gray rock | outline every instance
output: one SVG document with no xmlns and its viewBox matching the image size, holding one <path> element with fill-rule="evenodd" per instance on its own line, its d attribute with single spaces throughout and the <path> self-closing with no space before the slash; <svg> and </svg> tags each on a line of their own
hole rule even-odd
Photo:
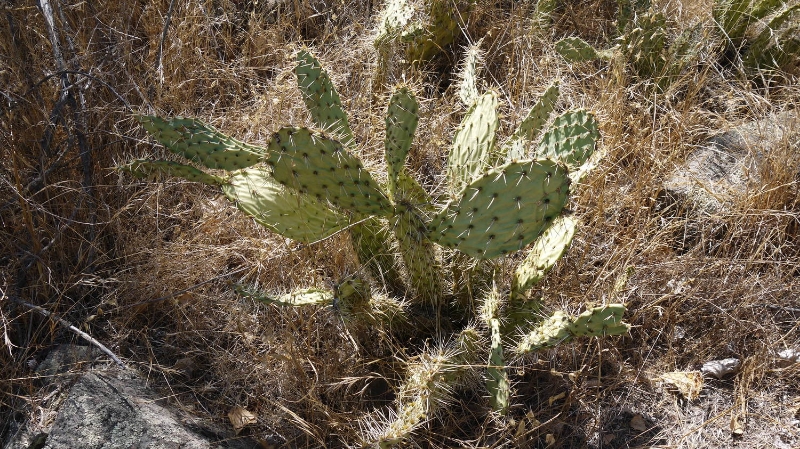
<svg viewBox="0 0 800 449">
<path fill-rule="evenodd" d="M 73 386 L 54 423 L 45 445 L 45 449 L 65 449 L 79 447 L 89 449 L 137 448 L 171 449 L 175 448 L 202 449 L 214 447 L 210 442 L 188 431 L 179 424 L 174 414 L 157 403 L 141 380 L 130 371 L 111 370 L 107 372 L 88 372 Z"/>
<path fill-rule="evenodd" d="M 726 211 L 736 200 L 761 186 L 762 161 L 782 145 L 788 144 L 797 147 L 800 143 L 800 115 L 793 111 L 787 111 L 756 121 L 749 122 L 717 135 L 691 153 L 684 164 L 678 167 L 664 184 L 666 196 L 670 203 L 676 202 L 701 213 L 712 214 Z"/>
<path fill-rule="evenodd" d="M 35 372 L 40 377 L 40 381 L 45 382 L 49 382 L 51 377 L 64 374 L 77 369 L 81 369 L 98 357 L 103 355 L 100 350 L 92 346 L 79 346 L 67 344 L 64 344 L 53 347 L 44 360 L 36 366 Z"/>
<path fill-rule="evenodd" d="M 219 448 L 252 449 L 260 446 L 249 438 L 237 438 L 232 428 L 192 417 L 161 402 L 134 370 L 112 366 L 77 374 L 73 369 L 79 366 L 88 367 L 85 363 L 94 359 L 98 354 L 91 348 L 64 345 L 57 348 L 37 367 L 37 371 L 47 383 L 43 388 L 54 391 L 49 396 L 68 391 L 51 401 L 52 409 L 46 413 L 56 416 L 49 424 L 43 426 L 30 422 L 18 431 L 5 447 L 11 449 L 118 449 L 174 449 L 207 449 Z"/>
</svg>

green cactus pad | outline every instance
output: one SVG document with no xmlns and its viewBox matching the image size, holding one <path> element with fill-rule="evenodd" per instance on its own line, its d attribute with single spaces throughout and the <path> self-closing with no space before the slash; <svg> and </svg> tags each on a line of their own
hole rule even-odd
<svg viewBox="0 0 800 449">
<path fill-rule="evenodd" d="M 412 63 L 427 61 L 441 52 L 444 48 L 455 40 L 458 24 L 455 18 L 460 14 L 464 14 L 468 11 L 455 9 L 450 0 L 434 0 L 426 2 L 427 19 L 424 24 L 420 24 L 414 27 L 413 23 L 405 33 L 406 38 L 413 36 L 413 42 L 407 47 L 407 60 Z"/>
<path fill-rule="evenodd" d="M 275 182 L 265 168 L 251 168 L 238 173 L 231 177 L 228 184 L 223 185 L 223 191 L 230 200 L 235 202 L 238 208 L 255 219 L 256 222 L 281 235 L 305 243 L 311 243 L 329 236 L 347 226 L 348 222 L 346 218 L 315 199 L 291 189 L 286 188 Z"/>
<path fill-rule="evenodd" d="M 637 17 L 636 26 L 622 37 L 621 50 L 640 78 L 652 78 L 662 74 L 666 63 L 664 48 L 666 36 L 666 19 L 661 13 L 655 14 L 644 14 Z"/>
<path fill-rule="evenodd" d="M 530 111 L 527 116 L 520 124 L 514 133 L 505 144 L 500 154 L 505 156 L 506 163 L 527 158 L 527 149 L 529 142 L 538 136 L 549 118 L 559 97 L 559 82 L 555 80 L 547 89 Z"/>
<path fill-rule="evenodd" d="M 402 170 L 397 177 L 397 183 L 395 195 L 395 203 L 406 203 L 414 207 L 417 211 L 417 215 L 432 215 L 435 213 L 431 198 L 424 188 L 412 177 L 408 174 L 406 170 Z"/>
<path fill-rule="evenodd" d="M 402 202 L 398 204 L 396 214 L 393 218 L 393 228 L 406 269 L 410 277 L 410 287 L 415 292 L 415 296 L 426 302 L 437 304 L 442 299 L 441 270 L 441 265 L 438 261 L 435 247 L 428 238 L 425 223 L 420 215 L 420 211 L 412 205 Z"/>
<path fill-rule="evenodd" d="M 462 190 L 466 184 L 470 183 L 482 172 L 486 169 L 495 140 L 495 134 L 499 124 L 499 120 L 497 111 L 498 103 L 497 95 L 493 92 L 488 92 L 476 100 L 463 119 L 454 137 L 453 146 L 448 159 L 447 176 L 451 193 L 456 194 Z"/>
<path fill-rule="evenodd" d="M 520 354 L 525 354 L 534 351 L 553 347 L 572 338 L 570 331 L 571 320 L 569 316 L 561 311 L 556 311 L 554 315 L 544 320 L 531 332 L 523 337 L 517 347 L 516 352 Z"/>
<path fill-rule="evenodd" d="M 559 344 L 569 340 L 576 336 L 597 336 L 620 335 L 627 333 L 631 329 L 629 325 L 621 321 L 626 309 L 622 304 L 610 304 L 606 306 L 597 307 L 586 311 L 576 317 L 571 317 L 563 312 L 559 311 L 539 324 L 534 330 L 523 337 L 517 347 L 516 352 L 520 354 L 525 354 L 530 352 L 554 347 Z"/>
<path fill-rule="evenodd" d="M 605 54 L 599 51 L 582 39 L 577 37 L 568 37 L 556 42 L 555 47 L 556 52 L 570 62 L 587 62 L 605 58 Z"/>
<path fill-rule="evenodd" d="M 172 152 L 180 155 L 191 161 L 199 163 L 211 169 L 221 169 L 231 171 L 249 167 L 256 164 L 266 152 L 265 148 L 245 144 L 222 133 L 196 119 L 178 117 L 170 119 L 164 119 L 154 116 L 136 116 L 137 119 L 148 132 L 159 142 Z"/>
<path fill-rule="evenodd" d="M 628 333 L 631 326 L 621 321 L 626 309 L 623 304 L 609 304 L 609 305 L 598 307 L 585 311 L 574 320 L 570 326 L 570 332 L 576 336 L 597 336 L 620 335 Z"/>
<path fill-rule="evenodd" d="M 407 87 L 398 87 L 392 96 L 389 104 L 386 119 L 385 156 L 387 164 L 389 181 L 388 186 L 389 194 L 393 196 L 396 188 L 397 178 L 402 171 L 415 134 L 418 122 L 418 104 L 412 92 Z"/>
<path fill-rule="evenodd" d="M 771 19 L 766 26 L 751 42 L 743 58 L 745 66 L 752 70 L 763 69 L 777 69 L 781 70 L 792 63 L 797 63 L 797 59 L 800 54 L 797 47 L 800 42 L 800 3 L 784 10 Z M 784 28 L 787 23 L 791 25 Z"/>
<path fill-rule="evenodd" d="M 511 299 L 521 298 L 525 292 L 541 280 L 544 276 L 564 254 L 571 243 L 574 236 L 577 223 L 575 218 L 567 216 L 559 216 L 554 222 L 534 244 L 525 260 L 519 265 L 514 274 L 511 291 Z"/>
<path fill-rule="evenodd" d="M 386 216 L 392 214 L 392 207 L 388 199 L 358 158 L 347 152 L 340 143 L 321 134 L 305 128 L 285 127 L 276 132 L 269 143 L 269 156 L 265 162 L 272 168 L 273 177 L 281 184 L 322 200 L 327 200 L 338 207 L 361 214 Z"/>
<path fill-rule="evenodd" d="M 138 159 L 119 167 L 119 170 L 127 172 L 138 178 L 144 178 L 153 175 L 160 174 L 179 177 L 192 182 L 198 182 L 209 185 L 221 185 L 225 182 L 222 178 L 208 174 L 194 167 L 170 161 L 158 160 L 150 160 Z"/>
<path fill-rule="evenodd" d="M 491 340 L 491 346 L 488 364 L 486 386 L 489 393 L 489 397 L 491 408 L 502 415 L 506 415 L 508 411 L 511 389 L 505 364 L 500 327 L 500 320 L 494 319 L 490 322 Z"/>
<path fill-rule="evenodd" d="M 403 290 L 404 285 L 402 277 L 395 264 L 392 235 L 385 218 L 369 217 L 354 224 L 350 229 L 353 245 L 360 264 L 368 269 L 373 278 L 380 280 L 391 292 L 400 294 Z"/>
<path fill-rule="evenodd" d="M 253 299 L 266 304 L 293 307 L 313 305 L 328 305 L 333 303 L 334 293 L 330 290 L 315 288 L 300 289 L 277 297 L 266 294 L 251 287 L 238 284 L 234 284 L 234 290 L 240 295 L 244 297 Z"/>
<path fill-rule="evenodd" d="M 429 226 L 431 239 L 444 246 L 456 248 L 473 257 L 481 259 L 490 259 L 520 250 L 540 236 L 544 231 L 561 212 L 568 198 L 569 182 L 566 166 L 549 160 L 539 160 L 510 163 L 491 170 L 465 188 L 460 198 L 452 202 L 432 220 Z"/>
<path fill-rule="evenodd" d="M 544 135 L 536 151 L 536 157 L 555 159 L 567 165 L 571 171 L 576 170 L 581 167 L 594 152 L 599 136 L 599 126 L 593 114 L 583 109 L 566 112 L 557 117 L 552 125 Z"/>
<path fill-rule="evenodd" d="M 340 98 L 327 73 L 322 67 L 319 61 L 307 50 L 302 50 L 297 53 L 297 60 L 296 73 L 298 86 L 303 94 L 303 99 L 310 112 L 315 125 L 328 133 L 337 137 L 346 147 L 354 146 L 354 138 L 346 114 L 343 109 Z"/>
<path fill-rule="evenodd" d="M 479 74 L 481 67 L 483 56 L 482 52 L 480 48 L 481 40 L 473 45 L 470 46 L 466 52 L 459 75 L 460 80 L 458 94 L 461 101 L 466 107 L 470 107 L 479 97 Z"/>
<path fill-rule="evenodd" d="M 499 317 L 501 295 L 494 287 L 485 300 L 481 312 L 482 317 L 490 331 L 490 355 L 488 360 L 486 386 L 489 393 L 489 401 L 493 409 L 503 415 L 507 414 L 511 389 L 506 370 L 502 343 L 501 328 Z"/>
</svg>

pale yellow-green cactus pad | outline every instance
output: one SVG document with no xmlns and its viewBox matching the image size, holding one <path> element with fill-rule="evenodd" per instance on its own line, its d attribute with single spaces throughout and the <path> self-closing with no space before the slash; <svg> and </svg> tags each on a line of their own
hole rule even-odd
<svg viewBox="0 0 800 449">
<path fill-rule="evenodd" d="M 260 167 L 244 170 L 232 176 L 227 183 L 222 186 L 224 194 L 236 204 L 239 209 L 254 218 L 256 222 L 281 235 L 305 243 L 311 243 L 329 236 L 345 227 L 349 222 L 345 216 L 332 210 L 320 201 L 291 189 L 286 188 L 274 180 L 267 168 Z"/>
</svg>

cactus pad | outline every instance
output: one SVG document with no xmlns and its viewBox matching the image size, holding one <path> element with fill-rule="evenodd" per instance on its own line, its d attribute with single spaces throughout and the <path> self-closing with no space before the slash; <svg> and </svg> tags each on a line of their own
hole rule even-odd
<svg viewBox="0 0 800 449">
<path fill-rule="evenodd" d="M 481 41 L 479 41 L 467 49 L 465 56 L 459 75 L 460 80 L 458 94 L 461 101 L 466 107 L 470 107 L 479 97 L 479 74 L 483 61 L 483 54 L 480 48 Z"/>
<path fill-rule="evenodd" d="M 570 170 L 576 170 L 582 166 L 593 153 L 599 136 L 599 129 L 597 121 L 592 113 L 582 109 L 567 112 L 557 117 L 552 125 L 544 135 L 536 151 L 536 156 L 542 158 L 549 158 L 561 161 L 568 166 Z"/>
<path fill-rule="evenodd" d="M 327 200 L 338 207 L 365 215 L 389 215 L 393 212 L 390 202 L 369 173 L 357 158 L 346 151 L 340 143 L 321 134 L 305 128 L 285 127 L 276 132 L 269 143 L 269 156 L 266 162 L 272 169 L 273 176 L 281 184 L 312 196 L 320 200 Z"/>
<path fill-rule="evenodd" d="M 453 146 L 448 159 L 447 176 L 451 192 L 455 194 L 461 191 L 465 185 L 471 182 L 482 172 L 486 169 L 495 140 L 495 134 L 499 124 L 499 120 L 497 111 L 498 103 L 497 95 L 492 92 L 488 92 L 476 100 L 463 119 L 454 137 Z"/>
<path fill-rule="evenodd" d="M 514 133 L 505 144 L 501 154 L 505 155 L 506 162 L 510 162 L 527 158 L 527 144 L 538 136 L 550 116 L 559 97 L 559 82 L 555 80 L 547 89 L 530 111 L 527 116 L 520 124 Z"/>
<path fill-rule="evenodd" d="M 499 311 L 501 299 L 500 294 L 494 287 L 485 300 L 481 312 L 482 317 L 490 331 L 490 352 L 487 369 L 486 387 L 489 393 L 489 401 L 493 409 L 503 415 L 507 414 L 511 389 L 505 366 L 504 351 L 503 351 Z"/>
<path fill-rule="evenodd" d="M 626 309 L 622 304 L 610 304 L 606 306 L 597 307 L 586 311 L 576 317 L 571 317 L 560 311 L 542 322 L 531 332 L 523 337 L 516 349 L 519 354 L 523 354 L 537 350 L 551 348 L 576 336 L 596 336 L 619 335 L 627 333 L 631 329 L 629 325 L 621 321 Z"/>
<path fill-rule="evenodd" d="M 347 116 L 342 107 L 340 98 L 327 73 L 316 58 L 308 50 L 302 50 L 297 53 L 297 60 L 296 73 L 298 86 L 303 94 L 303 99 L 312 116 L 314 123 L 326 132 L 337 137 L 347 148 L 354 144 L 354 137 L 348 121 Z"/>
<path fill-rule="evenodd" d="M 387 162 L 389 182 L 388 187 L 390 195 L 394 195 L 398 176 L 402 171 L 415 134 L 418 122 L 418 104 L 412 92 L 407 87 L 401 87 L 396 89 L 390 100 L 386 118 L 385 157 Z"/>
<path fill-rule="evenodd" d="M 636 26 L 623 36 L 621 44 L 621 50 L 633 67 L 638 76 L 644 78 L 652 78 L 662 74 L 666 62 L 664 53 L 666 34 L 666 19 L 661 13 L 655 14 L 644 14 L 636 18 Z"/>
<path fill-rule="evenodd" d="M 538 238 L 560 213 L 567 201 L 569 182 L 566 168 L 561 164 L 547 160 L 510 163 L 491 170 L 465 188 L 460 199 L 452 202 L 432 220 L 429 226 L 431 239 L 444 246 L 456 248 L 473 257 L 481 259 L 490 259 L 517 251 Z"/>
<path fill-rule="evenodd" d="M 582 39 L 577 37 L 568 37 L 556 42 L 555 47 L 556 52 L 570 62 L 586 62 L 606 58 L 607 55 L 599 51 Z"/>
<path fill-rule="evenodd" d="M 156 160 L 150 160 L 138 159 L 119 167 L 120 170 L 125 171 L 138 178 L 144 178 L 151 175 L 160 174 L 171 176 L 176 176 L 192 182 L 198 182 L 209 185 L 220 185 L 224 183 L 223 178 L 208 174 L 194 167 L 170 161 Z"/>
<path fill-rule="evenodd" d="M 346 217 L 330 209 L 324 204 L 308 196 L 279 185 L 264 168 L 251 168 L 238 173 L 230 178 L 228 184 L 223 185 L 223 191 L 230 200 L 235 202 L 238 208 L 254 218 L 256 222 L 281 235 L 305 243 L 311 243 L 329 236 L 345 227 L 348 223 Z"/>
<path fill-rule="evenodd" d="M 234 284 L 234 289 L 240 296 L 251 298 L 260 302 L 282 306 L 295 307 L 313 305 L 325 305 L 333 303 L 334 295 L 333 291 L 316 288 L 312 288 L 300 289 L 277 297 L 266 294 L 248 286 L 238 284 Z"/>
<path fill-rule="evenodd" d="M 191 161 L 199 163 L 211 169 L 222 169 L 230 171 L 249 167 L 256 164 L 266 152 L 265 148 L 245 144 L 218 131 L 211 126 L 195 119 L 178 117 L 170 119 L 164 119 L 154 116 L 137 116 L 136 118 L 149 133 L 159 142 L 172 152 L 180 155 Z"/>
<path fill-rule="evenodd" d="M 559 216 L 554 222 L 534 244 L 525 260 L 520 264 L 515 272 L 512 283 L 511 295 L 512 299 L 519 297 L 526 291 L 541 280 L 544 276 L 563 255 L 568 248 L 574 236 L 577 223 L 576 219 L 566 216 Z"/>
</svg>

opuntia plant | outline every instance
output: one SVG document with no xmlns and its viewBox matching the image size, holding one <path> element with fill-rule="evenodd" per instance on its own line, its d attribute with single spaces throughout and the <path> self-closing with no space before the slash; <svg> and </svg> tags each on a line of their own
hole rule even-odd
<svg viewBox="0 0 800 449">
<path fill-rule="evenodd" d="M 620 2 L 620 16 L 617 23 L 626 24 L 620 28 L 621 33 L 613 47 L 606 49 L 597 49 L 585 41 L 577 37 L 567 37 L 555 43 L 555 50 L 569 62 L 584 62 L 598 60 L 610 61 L 619 60 L 629 67 L 632 74 L 640 80 L 652 81 L 659 91 L 665 91 L 690 64 L 698 55 L 700 48 L 699 27 L 689 28 L 678 36 L 673 42 L 668 43 L 666 31 L 666 19 L 663 14 L 654 12 L 644 12 L 633 14 L 635 2 Z"/>
<path fill-rule="evenodd" d="M 722 44 L 725 58 L 744 68 L 745 73 L 750 76 L 756 76 L 763 70 L 790 70 L 800 68 L 800 4 L 782 1 L 768 0 L 715 0 L 713 9 L 714 22 L 719 32 L 717 38 Z"/>
<path fill-rule="evenodd" d="M 325 70 L 309 51 L 298 52 L 296 76 L 305 102 L 318 129 L 288 126 L 276 130 L 265 147 L 244 144 L 195 119 L 138 116 L 145 129 L 169 150 L 204 168 L 226 171 L 224 175 L 210 174 L 195 166 L 166 161 L 136 160 L 121 168 L 139 177 L 160 173 L 218 187 L 238 208 L 271 231 L 300 242 L 315 243 L 339 232 L 350 232 L 357 255 L 373 276 L 352 276 L 330 288 L 306 288 L 280 296 L 237 285 L 238 293 L 277 307 L 326 306 L 343 316 L 347 324 L 377 326 L 400 333 L 411 328 L 416 332 L 427 327 L 411 320 L 423 319 L 429 309 L 439 320 L 465 326 L 442 346 L 430 352 L 418 347 L 419 355 L 409 363 L 405 383 L 398 389 L 396 409 L 364 435 L 364 443 L 384 448 L 410 438 L 414 430 L 430 417 L 471 366 L 484 366 L 490 407 L 503 415 L 514 395 L 505 366 L 505 353 L 523 354 L 550 347 L 575 337 L 625 334 L 629 326 L 621 321 L 625 308 L 619 303 L 593 308 L 573 317 L 561 311 L 546 319 L 541 298 L 528 296 L 531 289 L 569 248 L 579 220 L 564 213 L 572 188 L 594 153 L 600 131 L 593 114 L 585 110 L 566 111 L 552 120 L 552 125 L 545 130 L 558 97 L 558 82 L 551 85 L 505 144 L 497 145 L 499 95 L 491 91 L 463 97 L 472 102 L 455 134 L 447 165 L 447 192 L 435 192 L 448 200 L 439 207 L 428 191 L 413 178 L 406 165 L 419 120 L 418 103 L 410 87 L 396 86 L 388 104 L 384 145 L 387 173 L 386 185 L 380 185 L 358 157 L 356 141 L 338 95 Z M 472 290 L 480 295 L 477 306 L 453 308 L 454 280 L 464 272 L 460 260 L 490 261 L 525 250 L 532 244 L 527 258 L 519 265 L 511 286 L 503 286 L 500 276 L 492 277 L 487 285 L 474 285 Z M 391 294 L 398 290 L 374 284 L 397 281 L 402 297 Z M 483 325 L 475 327 L 468 324 L 473 316 Z M 437 323 L 431 337 L 444 331 Z M 397 250 L 400 257 L 380 257 Z M 488 350 L 480 342 L 489 341 Z"/>
</svg>

